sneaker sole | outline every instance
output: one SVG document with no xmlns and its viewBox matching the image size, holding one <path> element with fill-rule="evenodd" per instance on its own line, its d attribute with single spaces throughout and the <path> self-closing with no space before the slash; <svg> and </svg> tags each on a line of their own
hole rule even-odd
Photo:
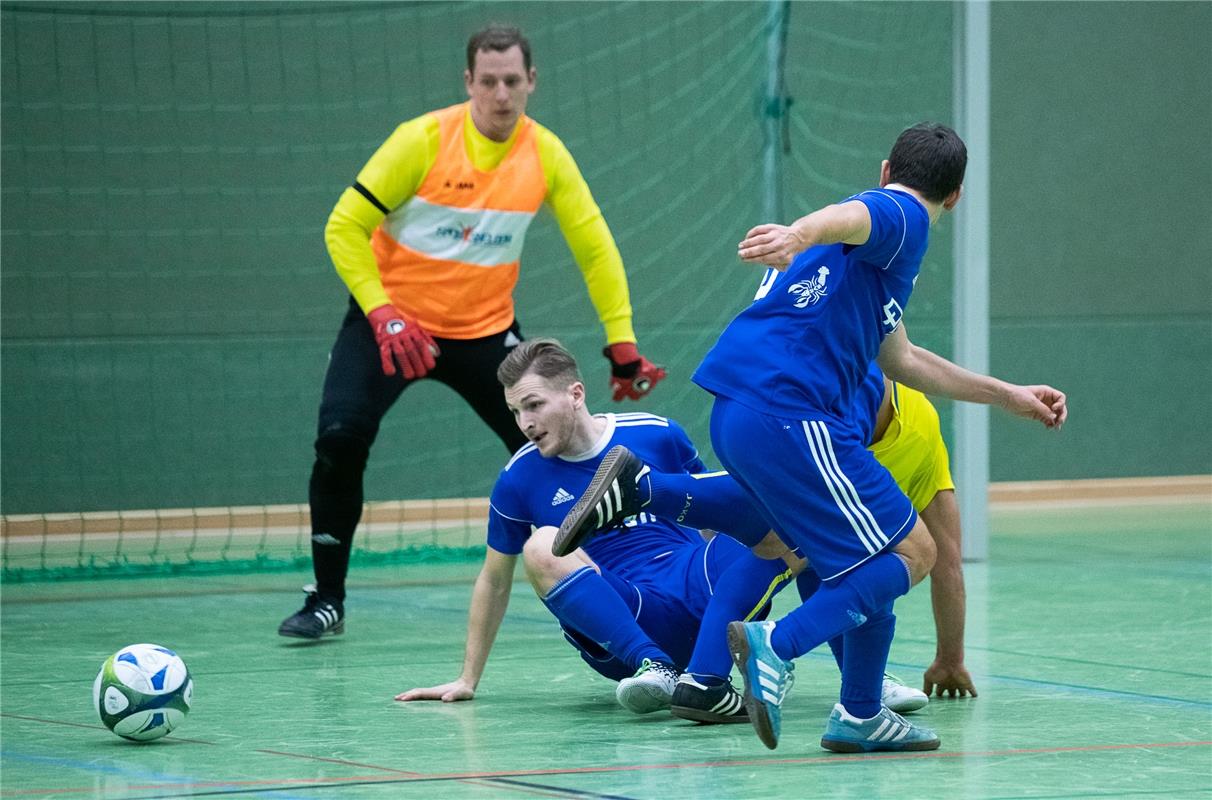
<svg viewBox="0 0 1212 800">
<path fill-rule="evenodd" d="M 608 492 L 627 461 L 626 451 L 612 449 L 603 459 L 585 493 L 566 515 L 553 542 L 552 549 L 553 554 L 559 557 L 567 556 L 578 548 L 584 541 L 592 536 L 595 530 L 591 522 L 594 508 Z"/>
<path fill-rule="evenodd" d="M 915 712 L 925 707 L 929 702 L 928 698 L 923 699 L 919 698 L 898 703 L 890 703 L 884 702 L 885 707 L 899 714 L 906 714 Z"/>
<path fill-rule="evenodd" d="M 670 708 L 670 701 L 668 696 L 652 691 L 647 688 L 636 687 L 634 690 L 622 693 L 616 692 L 616 699 L 623 708 L 635 714 L 646 714 Z"/>
<path fill-rule="evenodd" d="M 740 622 L 729 622 L 727 633 L 730 653 L 742 676 L 744 686 L 743 697 L 748 717 L 758 737 L 768 749 L 776 749 L 778 741 L 764 703 L 757 699 L 751 689 L 747 665 L 750 657 L 750 650 L 744 624 Z"/>
<path fill-rule="evenodd" d="M 928 741 L 899 744 L 845 740 L 829 739 L 823 737 L 820 742 L 821 747 L 832 752 L 843 753 L 850 753 L 884 751 L 925 751 L 939 749 L 941 742 L 938 738 Z"/>
<path fill-rule="evenodd" d="M 345 633 L 343 620 L 330 628 L 317 634 L 313 635 L 302 631 L 279 628 L 278 633 L 282 637 L 316 640 L 327 635 L 341 635 Z"/>
<path fill-rule="evenodd" d="M 749 723 L 748 709 L 742 714 L 722 715 L 692 707 L 671 705 L 670 710 L 673 716 L 680 718 L 705 724 L 734 724 Z"/>
</svg>

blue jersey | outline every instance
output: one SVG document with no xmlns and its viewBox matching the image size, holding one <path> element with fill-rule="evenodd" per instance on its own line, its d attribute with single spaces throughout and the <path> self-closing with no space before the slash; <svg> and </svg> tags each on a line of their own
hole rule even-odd
<svg viewBox="0 0 1212 800">
<path fill-rule="evenodd" d="M 873 444 L 874 429 L 878 419 L 879 409 L 882 403 L 885 391 L 884 376 L 876 361 L 869 365 L 867 372 L 857 388 L 851 419 L 860 432 L 862 441 L 869 445 Z"/>
<path fill-rule="evenodd" d="M 519 555 L 533 527 L 559 526 L 576 499 L 584 493 L 607 450 L 622 443 L 656 471 L 675 473 L 707 471 L 693 444 L 677 422 L 646 413 L 603 414 L 608 427 L 588 455 L 576 460 L 560 457 L 544 458 L 532 443 L 521 447 L 501 472 L 491 494 L 487 544 L 503 554 Z M 627 533 L 610 532 L 594 537 L 583 548 L 598 567 L 626 577 L 642 573 L 675 550 L 682 550 L 687 545 L 704 546 L 700 532 L 643 513 L 628 521 Z"/>
<path fill-rule="evenodd" d="M 863 246 L 839 244 L 813 247 L 797 255 L 784 275 L 733 320 L 691 378 L 704 389 L 770 415 L 799 419 L 849 419 L 855 406 L 856 392 L 883 341 L 900 323 L 928 244 L 929 216 L 923 204 L 907 192 L 875 188 L 849 198 L 866 204 L 871 218 L 871 234 Z"/>
</svg>

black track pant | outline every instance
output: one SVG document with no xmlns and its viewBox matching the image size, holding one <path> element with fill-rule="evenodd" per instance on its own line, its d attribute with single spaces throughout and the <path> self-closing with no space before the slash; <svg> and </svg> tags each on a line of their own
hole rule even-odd
<svg viewBox="0 0 1212 800">
<path fill-rule="evenodd" d="M 316 456 L 309 487 L 313 564 L 319 593 L 331 600 L 342 601 L 352 541 L 363 507 L 363 475 L 369 452 L 385 414 L 412 381 L 383 374 L 379 351 L 370 324 L 352 298 L 332 352 L 324 383 L 315 446 Z M 426 375 L 455 389 L 497 435 L 511 454 L 527 442 L 513 419 L 496 378 L 496 368 L 521 337 L 516 322 L 508 330 L 486 337 L 468 340 L 434 339 L 441 351 L 434 369 Z"/>
</svg>

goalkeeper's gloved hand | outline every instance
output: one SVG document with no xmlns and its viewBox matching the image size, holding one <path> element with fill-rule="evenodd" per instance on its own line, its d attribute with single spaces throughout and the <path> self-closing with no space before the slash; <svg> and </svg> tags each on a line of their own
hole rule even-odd
<svg viewBox="0 0 1212 800">
<path fill-rule="evenodd" d="M 440 352 L 430 335 L 415 321 L 400 312 L 390 304 L 385 304 L 370 311 L 367 315 L 380 352 L 382 371 L 389 376 L 395 375 L 397 362 L 405 380 L 420 379 L 436 366 L 435 358 Z"/>
<path fill-rule="evenodd" d="M 616 403 L 627 397 L 636 401 L 647 395 L 657 383 L 666 377 L 666 370 L 662 367 L 654 364 L 639 354 L 636 344 L 632 342 L 621 342 L 610 345 L 604 349 L 603 354 L 611 361 L 611 374 L 610 385 L 613 393 L 612 398 Z"/>
</svg>

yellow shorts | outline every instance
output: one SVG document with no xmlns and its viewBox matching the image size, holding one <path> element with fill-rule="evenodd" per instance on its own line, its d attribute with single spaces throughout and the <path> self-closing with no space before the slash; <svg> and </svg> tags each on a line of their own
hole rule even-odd
<svg viewBox="0 0 1212 800">
<path fill-rule="evenodd" d="M 920 512 L 930 503 L 939 491 L 954 489 L 954 484 L 950 473 L 948 452 L 942 437 L 938 414 L 928 398 L 920 392 L 893 382 L 892 387 L 893 418 L 882 438 L 868 448 L 891 474 L 902 491 L 908 496 L 916 510 Z"/>
</svg>

